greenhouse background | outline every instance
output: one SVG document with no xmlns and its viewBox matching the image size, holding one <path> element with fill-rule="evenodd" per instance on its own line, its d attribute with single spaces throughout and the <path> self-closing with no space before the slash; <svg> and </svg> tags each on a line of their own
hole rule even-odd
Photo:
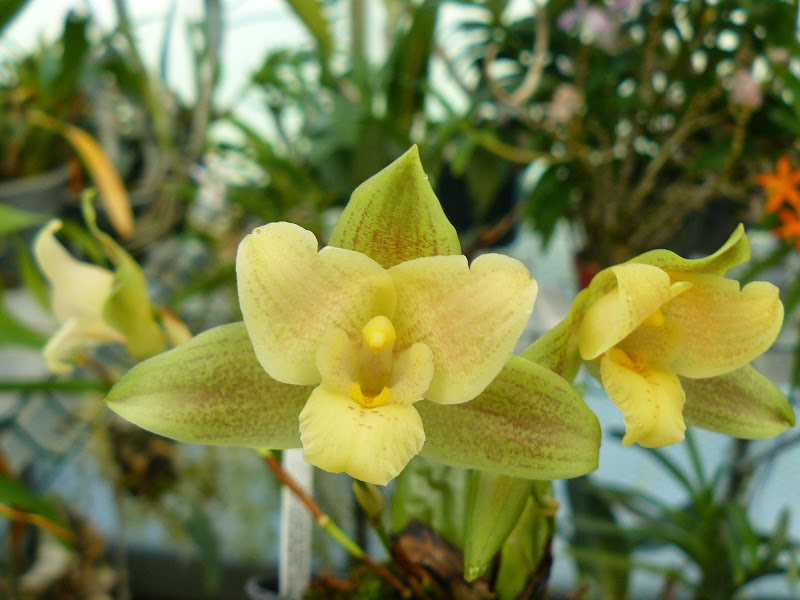
<svg viewBox="0 0 800 600">
<path fill-rule="evenodd" d="M 691 259 L 712 254 L 744 222 L 753 257 L 727 274 L 743 283 L 766 280 L 778 286 L 786 315 L 776 342 L 752 364 L 784 394 L 796 415 L 800 394 L 800 144 L 800 50 L 797 2 L 730 0 L 450 0 L 171 0 L 3 0 L 0 12 L 0 196 L 0 253 L 0 598 L 152 599 L 277 597 L 282 530 L 288 499 L 262 457 L 251 449 L 187 444 L 150 433 L 108 411 L 102 398 L 136 361 L 119 341 L 83 349 L 69 372 L 55 373 L 41 352 L 60 324 L 31 244 L 51 217 L 64 221 L 59 236 L 74 256 L 104 266 L 115 263 L 87 213 L 87 198 L 96 190 L 97 226 L 141 266 L 155 320 L 175 343 L 241 318 L 234 261 L 243 236 L 264 223 L 290 220 L 313 232 L 324 246 L 355 188 L 417 144 L 423 168 L 469 260 L 491 251 L 508 254 L 524 264 L 539 284 L 535 308 L 516 346 L 520 353 L 568 316 L 573 300 L 598 271 L 661 247 Z M 769 439 L 744 440 L 689 425 L 686 442 L 658 450 L 620 444 L 626 426 L 600 382 L 583 369 L 573 384 L 603 428 L 598 470 L 584 477 L 554 481 L 536 516 L 550 525 L 548 542 L 515 566 L 523 583 L 503 583 L 500 548 L 475 582 L 464 581 L 473 472 L 418 457 L 382 492 L 379 528 L 349 475 L 313 470 L 313 500 L 356 544 L 398 576 L 414 598 L 800 598 L 800 436 L 794 428 Z M 322 528 L 315 528 L 310 552 L 313 598 L 401 598 Z M 405 567 L 386 551 L 420 535 L 408 523 L 423 526 L 431 557 Z M 779 177 L 786 160 L 795 179 L 779 211 L 768 177 Z"/>
</svg>

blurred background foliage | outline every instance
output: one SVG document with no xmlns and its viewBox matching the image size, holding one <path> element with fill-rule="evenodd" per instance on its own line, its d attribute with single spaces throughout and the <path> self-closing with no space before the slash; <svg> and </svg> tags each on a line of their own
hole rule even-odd
<svg viewBox="0 0 800 600">
<path fill-rule="evenodd" d="M 417 143 L 427 172 L 468 256 L 488 247 L 510 243 L 518 231 L 534 232 L 544 249 L 559 229 L 568 229 L 586 274 L 659 246 L 690 256 L 717 249 L 739 222 L 767 231 L 776 221 L 762 209 L 766 194 L 755 182 L 784 155 L 800 165 L 800 46 L 797 40 L 797 4 L 781 0 L 558 0 L 510 3 L 497 0 L 287 0 L 286 7 L 307 32 L 308 43 L 270 50 L 230 106 L 218 103 L 226 4 L 205 0 L 198 22 L 176 23 L 173 5 L 163 25 L 158 65 L 146 63 L 125 0 L 108 0 L 117 16 L 113 30 L 101 29 L 90 12 L 70 12 L 57 36 L 0 61 L 0 261 L 3 288 L 49 311 L 46 287 L 27 248 L 37 227 L 53 216 L 64 219 L 63 237 L 75 253 L 103 265 L 103 255 L 81 222 L 78 197 L 85 187 L 104 188 L 97 175 L 107 164 L 64 134 L 68 125 L 92 135 L 125 186 L 123 202 L 135 219 L 131 232 L 120 231 L 109 203 L 99 213 L 100 227 L 115 233 L 148 275 L 152 302 L 182 320 L 193 333 L 240 318 L 235 293 L 234 253 L 242 236 L 265 221 L 290 220 L 314 231 L 323 244 L 330 225 L 356 186 Z M 108 566 L 88 525 L 47 493 L 56 473 L 94 436 L 102 436 L 107 476 L 118 493 L 153 510 L 198 549 L 210 584 L 220 584 L 220 534 L 209 512 L 225 487 L 197 461 L 181 462 L 174 443 L 112 421 L 96 399 L 132 361 L 116 348 L 89 352 L 73 376 L 21 378 L 3 370 L 0 425 L 0 513 L 7 520 L 0 583 L 15 591 L 49 540 L 81 557 L 80 569 L 51 582 L 34 597 L 125 597 L 119 573 L 103 588 Z M 797 542 L 791 539 L 789 511 L 765 531 L 754 525 L 747 509 L 755 477 L 799 439 L 792 435 L 770 447 L 736 442 L 721 467 L 712 472 L 689 437 L 690 472 L 657 451 L 646 452 L 685 489 L 687 501 L 678 505 L 632 487 L 610 486 L 590 478 L 568 483 L 571 533 L 562 537 L 588 584 L 575 598 L 637 598 L 631 575 L 642 572 L 658 575 L 660 597 L 739 598 L 756 578 L 778 574 L 790 583 L 797 578 Z M 464 529 L 477 476 L 416 461 L 397 479 L 392 510 L 366 519 L 395 544 L 422 539 L 418 523 L 437 534 L 425 543 L 461 563 L 461 571 L 431 572 L 441 596 L 543 598 L 552 556 L 551 489 L 532 487 L 517 525 L 485 578 L 463 587 Z M 768 272 L 785 288 L 788 338 L 795 344 L 800 324 L 790 318 L 800 299 L 800 279 L 794 240 L 768 242 L 769 247 L 742 280 Z M 51 325 L 33 325 L 5 303 L 0 311 L 0 347 L 40 349 Z M 174 28 L 188 28 L 192 94 L 175 93 L 165 75 Z M 29 413 L 34 405 L 70 437 L 65 443 L 44 444 Z M 642 558 L 642 553 L 665 547 L 675 548 L 682 558 L 680 568 Z M 29 2 L 6 0 L 0 4 L 0 36 Z M 255 101 L 263 122 L 256 125 L 240 108 Z M 799 343 L 792 376 L 780 383 L 800 383 Z M 366 577 L 360 581 L 374 595 L 381 586 Z M 496 590 L 497 574 L 518 573 Z M 328 512 L 352 521 L 333 500 Z"/>
</svg>

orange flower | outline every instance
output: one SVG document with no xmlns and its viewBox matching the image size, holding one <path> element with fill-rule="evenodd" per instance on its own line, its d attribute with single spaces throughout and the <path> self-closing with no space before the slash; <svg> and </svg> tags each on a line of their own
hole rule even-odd
<svg viewBox="0 0 800 600">
<path fill-rule="evenodd" d="M 772 230 L 773 234 L 784 239 L 794 242 L 799 252 L 800 250 L 800 217 L 797 212 L 787 208 L 779 211 L 779 218 L 781 222 L 780 226 Z"/>
<path fill-rule="evenodd" d="M 800 193 L 797 188 L 800 178 L 800 170 L 793 171 L 789 158 L 782 157 L 777 160 L 776 173 L 764 173 L 757 176 L 757 183 L 766 189 L 770 195 L 765 206 L 766 211 L 770 213 L 776 213 L 785 202 L 791 205 L 796 211 L 800 211 Z"/>
</svg>

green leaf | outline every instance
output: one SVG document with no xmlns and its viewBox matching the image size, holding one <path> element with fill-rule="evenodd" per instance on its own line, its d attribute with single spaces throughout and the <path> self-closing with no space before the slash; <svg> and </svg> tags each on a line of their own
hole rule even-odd
<svg viewBox="0 0 800 600">
<path fill-rule="evenodd" d="M 785 396 L 774 384 L 750 366 L 746 365 L 729 373 L 716 377 L 701 379 L 681 378 L 681 383 L 686 395 L 686 403 L 683 410 L 686 423 L 735 437 L 750 439 L 759 439 L 776 436 L 795 424 L 795 416 Z"/>
<path fill-rule="evenodd" d="M 40 348 L 44 345 L 46 338 L 21 323 L 14 317 L 0 303 L 0 347 L 7 345 L 19 345 Z"/>
<path fill-rule="evenodd" d="M 436 463 L 416 455 L 395 480 L 392 502 L 392 531 L 397 532 L 401 531 L 413 520 L 423 523 L 444 537 L 452 544 L 459 548 L 463 547 L 464 518 L 468 483 L 468 471 Z"/>
<path fill-rule="evenodd" d="M 425 0 L 417 6 L 409 4 L 411 24 L 407 32 L 396 37 L 393 51 L 387 62 L 387 70 L 388 86 L 386 95 L 387 101 L 387 120 L 399 132 L 406 134 L 410 130 L 415 115 L 423 110 L 428 76 L 428 70 L 432 54 L 439 7 L 442 3 L 438 0 Z"/>
<path fill-rule="evenodd" d="M 0 474 L 0 505 L 8 506 L 13 509 L 40 516 L 55 525 L 63 531 L 68 532 L 62 513 L 58 505 L 54 500 L 40 496 L 19 481 L 4 474 Z M 62 542 L 67 543 L 73 541 L 54 531 Z"/>
<path fill-rule="evenodd" d="M 574 548 L 591 548 L 599 552 L 607 553 L 630 560 L 634 545 L 622 535 L 623 531 L 607 499 L 591 482 L 590 478 L 580 478 L 567 482 L 567 488 L 571 505 L 576 520 L 586 519 L 599 526 L 596 528 L 577 526 L 570 542 Z M 580 570 L 591 575 L 608 598 L 626 598 L 630 570 L 621 567 L 614 569 L 604 565 L 597 565 L 582 560 L 580 556 L 575 556 Z"/>
<path fill-rule="evenodd" d="M 327 23 L 322 12 L 322 5 L 316 0 L 286 0 L 290 7 L 302 22 L 317 42 L 320 55 L 320 63 L 324 72 L 327 72 L 329 60 L 332 48 L 332 42 Z"/>
<path fill-rule="evenodd" d="M 0 34 L 6 28 L 21 11 L 30 0 L 3 0 L 0 4 Z"/>
<path fill-rule="evenodd" d="M 410 150 L 381 171 L 360 185 L 353 193 L 349 202 L 330 236 L 329 245 L 363 252 L 375 260 L 386 269 L 401 262 L 425 256 L 461 254 L 460 246 L 456 230 L 448 221 L 422 167 L 417 147 L 413 145 Z"/>
<path fill-rule="evenodd" d="M 115 265 L 115 282 L 112 291 L 103 308 L 103 318 L 105 322 L 123 335 L 129 352 L 134 358 L 141 359 L 156 355 L 166 349 L 166 342 L 163 332 L 155 321 L 147 291 L 147 282 L 143 272 L 136 261 L 108 235 L 99 230 L 96 224 L 96 215 L 91 202 L 92 195 L 85 195 L 82 204 L 83 214 L 88 228 L 100 244 L 109 260 Z"/>
<path fill-rule="evenodd" d="M 185 442 L 277 449 L 300 447 L 298 416 L 311 391 L 311 387 L 287 385 L 271 379 L 257 361 L 244 325 L 240 322 L 211 329 L 172 350 L 144 361 L 129 371 L 113 388 L 106 399 L 109 408 L 124 418 L 150 431 Z"/>
<path fill-rule="evenodd" d="M 7 235 L 42 223 L 48 219 L 48 216 L 20 209 L 6 204 L 0 203 L 0 235 Z"/>
<path fill-rule="evenodd" d="M 601 433 L 598 420 L 574 389 L 565 380 L 548 369 L 514 355 L 496 378 L 475 400 L 461 404 L 444 406 L 427 401 L 417 402 L 415 406 L 422 417 L 427 438 L 421 453 L 445 464 L 489 471 L 522 478 L 550 480 L 574 477 L 593 471 L 597 466 Z"/>
<path fill-rule="evenodd" d="M 551 506 L 542 505 L 545 498 L 552 492 L 550 482 L 540 481 L 534 483 L 534 494 L 528 496 L 526 505 L 515 526 L 502 548 L 500 564 L 497 577 L 496 589 L 499 600 L 515 600 L 519 598 L 533 576 L 535 576 L 549 552 L 550 544 L 555 532 L 555 524 Z"/>
<path fill-rule="evenodd" d="M 465 579 L 470 582 L 482 575 L 487 569 L 517 523 L 530 497 L 534 481 L 481 471 L 473 471 L 470 475 L 467 496 L 465 531 L 464 556 Z"/>
<path fill-rule="evenodd" d="M 190 502 L 190 514 L 182 521 L 186 531 L 199 551 L 205 582 L 206 591 L 217 591 L 220 587 L 222 575 L 222 561 L 220 553 L 219 540 L 208 514 L 196 502 Z"/>
<path fill-rule="evenodd" d="M 39 304 L 46 309 L 50 309 L 50 292 L 47 282 L 37 267 L 33 258 L 31 251 L 28 246 L 19 236 L 15 236 L 12 241 L 16 257 L 16 266 L 22 282 L 28 291 Z"/>
</svg>

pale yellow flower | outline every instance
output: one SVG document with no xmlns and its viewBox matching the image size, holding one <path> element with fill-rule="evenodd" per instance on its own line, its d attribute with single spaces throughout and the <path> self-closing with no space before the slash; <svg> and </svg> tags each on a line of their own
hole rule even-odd
<svg viewBox="0 0 800 600">
<path fill-rule="evenodd" d="M 423 398 L 441 404 L 460 404 L 478 396 L 506 364 L 533 308 L 537 285 L 521 262 L 505 256 L 488 253 L 469 264 L 463 255 L 428 256 L 405 261 L 386 269 L 361 252 L 328 246 L 319 251 L 313 234 L 291 223 L 272 223 L 257 229 L 240 244 L 237 259 L 239 297 L 245 324 L 259 362 L 274 380 L 295 385 L 316 385 L 300 415 L 300 433 L 306 461 L 331 472 L 345 472 L 364 481 L 385 485 L 421 450 L 425 437 L 422 420 L 413 404 Z"/>
<path fill-rule="evenodd" d="M 114 273 L 98 266 L 76 260 L 60 243 L 54 235 L 62 226 L 61 220 L 51 220 L 36 236 L 33 246 L 34 257 L 50 286 L 52 310 L 60 324 L 60 328 L 48 341 L 43 352 L 49 368 L 54 373 L 69 373 L 73 368 L 72 360 L 76 352 L 82 348 L 101 343 L 114 342 L 125 343 L 125 338 L 121 333 L 107 324 L 103 317 L 104 307 L 112 292 L 115 280 Z"/>
<path fill-rule="evenodd" d="M 622 441 L 626 445 L 637 443 L 649 447 L 663 447 L 683 440 L 685 428 L 682 412 L 685 396 L 680 378 L 701 379 L 723 375 L 745 365 L 768 349 L 779 333 L 783 317 L 783 308 L 774 285 L 764 282 L 753 282 L 740 289 L 738 282 L 713 274 L 671 272 L 652 265 L 630 263 L 611 268 L 618 286 L 599 298 L 587 309 L 579 330 L 579 351 L 583 359 L 598 364 L 603 386 L 611 399 L 625 415 L 626 434 Z"/>
</svg>

